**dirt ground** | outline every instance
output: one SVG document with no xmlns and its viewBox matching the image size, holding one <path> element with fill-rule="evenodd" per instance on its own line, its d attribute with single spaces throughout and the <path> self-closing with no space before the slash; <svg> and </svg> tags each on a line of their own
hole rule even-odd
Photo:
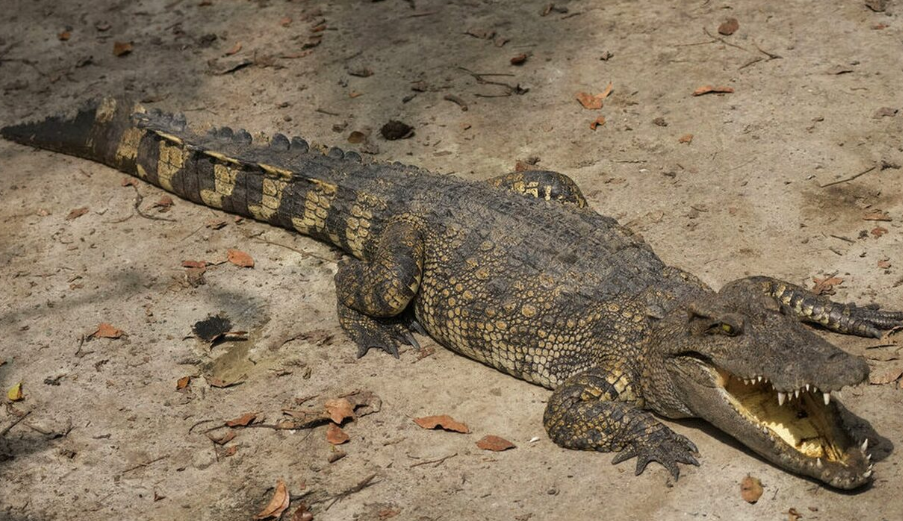
<svg viewBox="0 0 903 521">
<path fill-rule="evenodd" d="M 834 298 L 903 308 L 903 117 L 899 85 L 903 85 L 903 3 L 891 1 L 880 13 L 857 1 L 717 2 L 556 1 L 488 0 L 160 1 L 70 1 L 0 0 L 0 126 L 67 109 L 91 96 L 132 92 L 153 106 L 185 112 L 194 125 L 229 124 L 268 134 L 278 131 L 443 172 L 478 180 L 513 170 L 518 160 L 570 174 L 595 207 L 641 233 L 665 261 L 690 271 L 715 287 L 747 274 L 767 274 L 805 285 L 831 275 L 844 279 Z M 311 239 L 177 200 L 166 213 L 152 207 L 164 193 L 148 185 L 122 186 L 123 174 L 92 163 L 0 141 L 0 385 L 4 391 L 22 381 L 24 399 L 0 407 L 0 518 L 11 521 L 65 519 L 249 519 L 266 505 L 280 479 L 293 497 L 286 519 L 303 500 L 317 519 L 512 520 L 583 519 L 787 519 L 792 508 L 805 520 L 903 519 L 901 451 L 878 463 L 872 487 L 844 494 L 778 470 L 700 421 L 667 423 L 699 445 L 701 467 L 684 467 L 676 484 L 657 463 L 635 478 L 632 463 L 610 466 L 611 455 L 561 450 L 547 439 L 540 421 L 549 392 L 445 351 L 424 337 L 427 357 L 406 349 L 398 360 L 376 351 L 359 360 L 337 325 L 332 279 L 340 253 Z M 326 441 L 326 426 L 295 430 L 235 427 L 235 439 L 218 447 L 206 432 L 248 412 L 257 412 L 257 424 L 276 425 L 286 409 L 302 409 L 359 389 L 380 397 L 381 409 L 343 425 L 351 441 L 335 448 Z M 843 401 L 898 447 L 903 447 L 903 390 L 893 383 L 846 391 Z M 867 357 L 876 376 L 902 367 L 899 336 L 871 341 L 828 335 L 839 346 Z M 210 345 L 192 335 L 193 323 L 220 312 L 249 337 Z M 446 413 L 470 426 L 471 434 L 423 430 L 412 419 Z M 415 127 L 409 139 L 385 141 L 377 130 L 392 118 Z M 739 482 L 750 473 L 766 486 L 756 505 L 741 499 Z M 502 436 L 518 446 L 506 452 L 483 452 L 474 443 L 486 434 Z M 610 82 L 614 89 L 600 110 L 585 109 L 576 100 L 577 92 L 601 93 Z M 254 258 L 252 270 L 224 262 L 231 247 Z M 183 260 L 207 260 L 203 285 L 180 264 Z M 102 322 L 124 331 L 121 339 L 89 338 Z M 734 93 L 692 96 L 702 85 L 729 86 Z M 730 16 L 740 21 L 735 33 L 722 37 L 717 28 Z M 348 143 L 353 131 L 371 134 L 367 143 Z M 115 41 L 131 43 L 131 52 L 114 56 Z"/>
</svg>

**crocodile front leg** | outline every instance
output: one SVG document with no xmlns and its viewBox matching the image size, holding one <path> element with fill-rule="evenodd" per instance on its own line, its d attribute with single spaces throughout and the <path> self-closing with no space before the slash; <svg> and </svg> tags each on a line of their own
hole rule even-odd
<svg viewBox="0 0 903 521">
<path fill-rule="evenodd" d="M 486 180 L 491 185 L 508 189 L 529 197 L 558 201 L 575 205 L 581 208 L 588 206 L 586 200 L 576 183 L 569 177 L 560 173 L 549 171 L 523 171 L 503 175 Z"/>
<path fill-rule="evenodd" d="M 620 453 L 612 460 L 613 465 L 637 456 L 636 475 L 641 474 L 651 460 L 662 464 L 676 480 L 679 476 L 678 463 L 699 465 L 693 454 L 698 452 L 696 446 L 687 438 L 674 432 L 656 419 L 648 412 L 641 410 L 642 400 L 636 394 L 627 372 L 615 367 L 597 367 L 571 377 L 554 391 L 544 413 L 544 424 L 551 439 L 560 446 L 571 449 L 590 450 L 605 452 L 615 451 Z"/>
<path fill-rule="evenodd" d="M 785 311 L 793 314 L 803 321 L 819 324 L 835 332 L 866 337 L 880 338 L 883 331 L 903 326 L 903 312 L 893 312 L 861 307 L 851 304 L 836 303 L 825 297 L 817 295 L 799 286 L 769 277 L 756 276 L 729 283 L 722 291 L 737 286 L 748 286 L 774 298 Z"/>
<path fill-rule="evenodd" d="M 418 291 L 422 274 L 424 246 L 422 237 L 415 223 L 399 218 L 389 223 L 379 238 L 378 247 L 369 263 L 352 258 L 343 260 L 335 277 L 338 302 L 338 314 L 342 328 L 358 346 L 358 357 L 364 356 L 371 347 L 377 347 L 397 357 L 399 344 L 406 343 L 419 347 L 408 329 L 409 322 L 400 316 Z"/>
</svg>

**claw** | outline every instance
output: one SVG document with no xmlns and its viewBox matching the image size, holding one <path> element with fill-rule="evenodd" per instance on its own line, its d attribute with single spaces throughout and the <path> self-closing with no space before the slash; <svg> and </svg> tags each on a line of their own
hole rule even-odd
<svg viewBox="0 0 903 521">
<path fill-rule="evenodd" d="M 616 454 L 612 461 L 613 465 L 619 464 L 636 456 L 636 452 L 632 449 L 626 449 Z"/>
<path fill-rule="evenodd" d="M 420 345 L 414 336 L 410 332 L 406 331 L 403 334 L 404 339 L 406 342 L 417 350 L 421 349 Z"/>
<path fill-rule="evenodd" d="M 394 358 L 399 359 L 400 359 L 400 357 L 397 345 L 393 344 L 388 345 L 390 346 L 382 346 L 382 349 L 393 356 Z"/>
</svg>

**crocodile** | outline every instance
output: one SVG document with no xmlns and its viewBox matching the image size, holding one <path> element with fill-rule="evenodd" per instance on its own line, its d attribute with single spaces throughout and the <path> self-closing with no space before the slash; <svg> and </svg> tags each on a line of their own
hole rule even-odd
<svg viewBox="0 0 903 521">
<path fill-rule="evenodd" d="M 616 453 L 613 464 L 636 457 L 636 475 L 657 461 L 677 480 L 681 464 L 699 465 L 696 445 L 657 419 L 703 418 L 776 466 L 841 489 L 859 488 L 874 479 L 869 444 L 882 440 L 866 421 L 848 411 L 836 397 L 843 388 L 863 383 L 870 373 L 866 362 L 839 349 L 810 327 L 872 338 L 903 324 L 903 313 L 834 302 L 797 285 L 765 276 L 743 277 L 714 290 L 693 275 L 662 262 L 639 235 L 591 209 L 577 185 L 565 174 L 539 170 L 510 173 L 485 181 L 466 180 L 401 164 L 364 160 L 357 152 L 311 146 L 305 139 L 275 134 L 264 140 L 225 126 L 204 131 L 187 126 L 185 116 L 146 108 L 124 97 L 109 97 L 86 104 L 71 113 L 5 127 L 0 132 L 6 140 L 96 161 L 137 177 L 189 201 L 290 229 L 340 248 L 348 254 L 339 262 L 335 278 L 339 324 L 362 356 L 375 346 L 398 358 L 401 346 L 420 347 L 414 333 L 427 335 L 446 348 L 515 377 L 553 390 L 542 418 L 549 437 L 562 448 Z"/>
</svg>

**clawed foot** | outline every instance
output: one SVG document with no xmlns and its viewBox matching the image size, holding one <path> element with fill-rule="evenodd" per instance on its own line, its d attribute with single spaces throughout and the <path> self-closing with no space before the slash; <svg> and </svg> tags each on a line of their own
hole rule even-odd
<svg viewBox="0 0 903 521">
<path fill-rule="evenodd" d="M 903 312 L 895 312 L 882 310 L 871 307 L 857 307 L 851 304 L 849 307 L 849 315 L 852 320 L 852 332 L 858 335 L 868 337 L 881 338 L 884 330 L 891 330 L 897 328 L 903 328 Z"/>
<path fill-rule="evenodd" d="M 372 348 L 378 348 L 399 359 L 399 348 L 404 345 L 408 345 L 420 350 L 420 346 L 412 332 L 413 326 L 410 321 L 402 317 L 380 318 L 370 317 L 345 306 L 339 306 L 339 315 L 341 326 L 358 347 L 357 357 L 361 358 Z"/>
<path fill-rule="evenodd" d="M 655 461 L 664 466 L 670 473 L 675 481 L 679 478 L 680 470 L 677 464 L 682 463 L 700 466 L 694 455 L 698 455 L 698 449 L 689 439 L 682 435 L 678 434 L 667 428 L 664 428 L 639 438 L 631 442 L 613 459 L 612 464 L 617 464 L 637 456 L 637 461 L 635 474 L 639 476 L 650 462 Z"/>
</svg>

